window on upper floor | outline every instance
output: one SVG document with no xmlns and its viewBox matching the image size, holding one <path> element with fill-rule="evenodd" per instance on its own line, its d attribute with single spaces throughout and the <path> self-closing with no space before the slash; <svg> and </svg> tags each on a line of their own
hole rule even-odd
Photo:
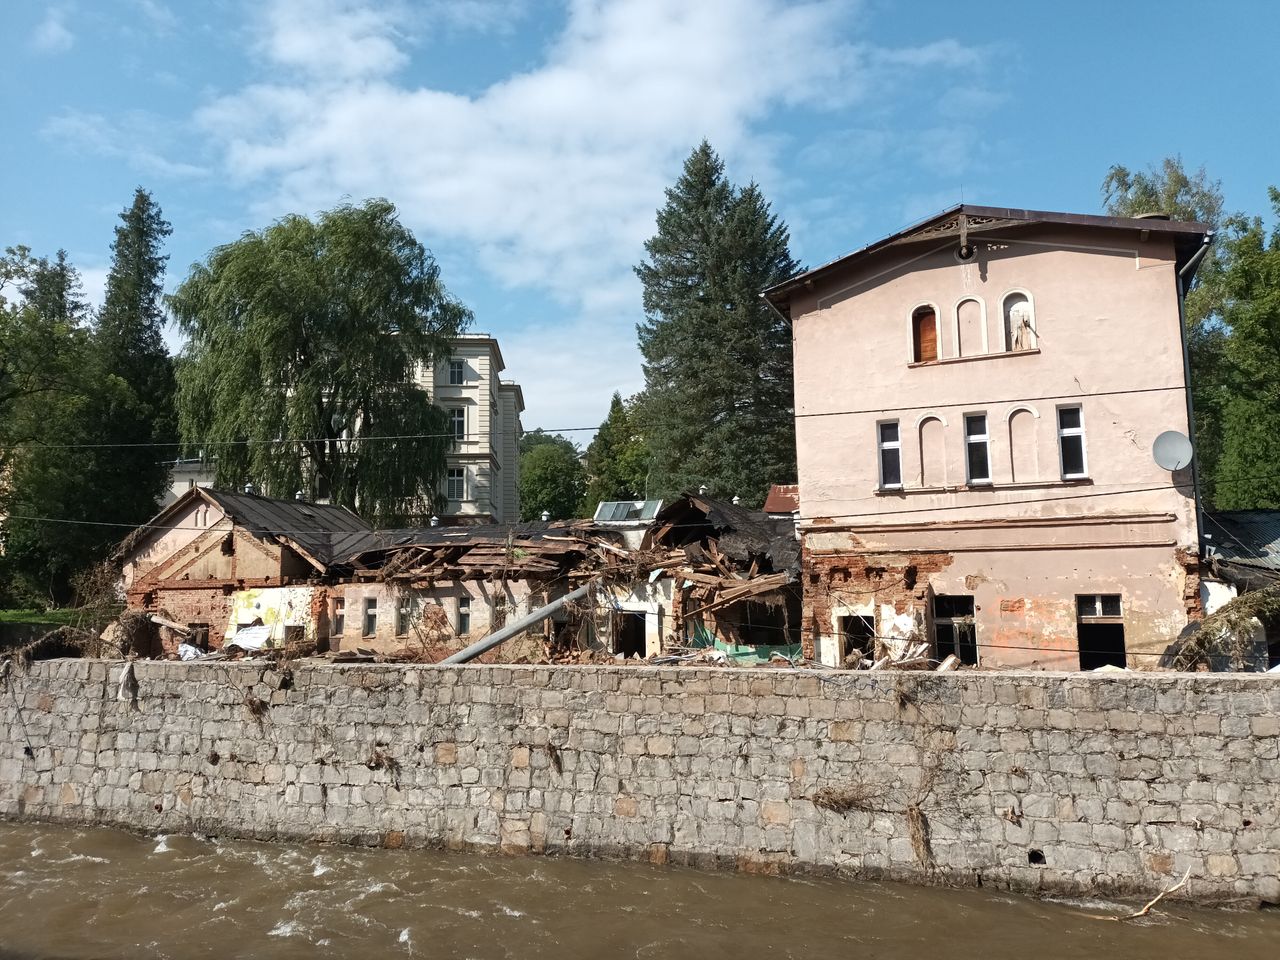
<svg viewBox="0 0 1280 960">
<path fill-rule="evenodd" d="M 992 479 L 990 465 L 990 447 L 986 413 L 971 413 L 964 416 L 966 451 L 966 475 L 968 484 L 990 484 Z"/>
<path fill-rule="evenodd" d="M 449 360 L 449 384 L 453 386 L 464 385 L 466 381 L 466 373 L 465 362 L 461 360 Z"/>
<path fill-rule="evenodd" d="M 1010 351 L 1020 351 L 1034 349 L 1037 345 L 1037 340 L 1033 307 L 1029 296 L 1019 290 L 1005 296 L 1002 305 L 1004 349 Z"/>
<path fill-rule="evenodd" d="M 457 634 L 464 635 L 470 633 L 471 627 L 471 602 L 470 597 L 460 597 L 457 602 Z"/>
<path fill-rule="evenodd" d="M 927 416 L 921 420 L 918 430 L 918 443 L 920 459 L 919 481 L 922 488 L 933 488 L 945 486 L 947 480 L 946 473 L 945 425 L 939 417 Z"/>
<path fill-rule="evenodd" d="M 1058 431 L 1061 471 L 1062 479 L 1081 479 L 1087 477 L 1087 460 L 1082 407 L 1078 405 L 1058 407 Z"/>
<path fill-rule="evenodd" d="M 457 407 L 450 410 L 449 414 L 450 432 L 455 440 L 461 441 L 466 439 L 466 413 L 465 408 Z"/>
<path fill-rule="evenodd" d="M 902 489 L 901 448 L 898 420 L 877 423 L 878 439 L 880 484 L 881 489 Z"/>
<path fill-rule="evenodd" d="M 461 501 L 466 499 L 466 479 L 465 468 L 449 468 L 447 476 L 447 483 L 446 496 L 449 501 Z"/>
<path fill-rule="evenodd" d="M 929 362 L 937 360 L 939 356 L 938 343 L 938 326 L 936 310 L 932 306 L 924 305 L 917 308 L 912 315 L 913 362 Z"/>
</svg>

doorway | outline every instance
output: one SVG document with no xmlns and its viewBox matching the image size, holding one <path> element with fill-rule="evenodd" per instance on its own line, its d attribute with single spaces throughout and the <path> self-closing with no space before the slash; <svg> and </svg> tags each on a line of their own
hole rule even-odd
<svg viewBox="0 0 1280 960">
<path fill-rule="evenodd" d="M 1127 667 L 1121 595 L 1077 595 L 1077 637 L 1081 670 L 1093 670 L 1103 666 Z"/>
<path fill-rule="evenodd" d="M 842 665 L 849 665 L 850 660 L 856 658 L 852 666 L 857 667 L 862 659 L 872 658 L 875 646 L 875 629 L 873 616 L 846 615 L 840 618 L 841 647 L 840 661 Z"/>
<path fill-rule="evenodd" d="M 613 654 L 620 654 L 629 659 L 634 656 L 644 657 L 646 650 L 645 642 L 647 618 L 645 613 L 619 611 L 615 613 L 614 628 L 614 639 Z"/>
</svg>

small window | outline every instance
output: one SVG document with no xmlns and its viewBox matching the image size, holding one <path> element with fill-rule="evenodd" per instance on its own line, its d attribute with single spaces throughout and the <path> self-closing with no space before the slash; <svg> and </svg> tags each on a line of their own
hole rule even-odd
<svg viewBox="0 0 1280 960">
<path fill-rule="evenodd" d="M 1081 406 L 1058 407 L 1058 427 L 1062 479 L 1078 479 L 1087 477 L 1087 467 L 1084 426 Z"/>
<path fill-rule="evenodd" d="M 449 468 L 447 476 L 447 484 L 446 497 L 451 501 L 461 501 L 466 499 L 465 468 Z"/>
<path fill-rule="evenodd" d="M 450 421 L 450 431 L 454 439 L 461 441 L 466 439 L 466 416 L 464 408 L 452 408 L 449 415 Z"/>
<path fill-rule="evenodd" d="M 967 478 L 968 484 L 987 484 L 991 483 L 989 439 L 986 414 L 965 414 L 966 458 Z"/>
<path fill-rule="evenodd" d="M 898 420 L 877 423 L 880 471 L 880 488 L 885 489 L 901 489 L 902 485 L 900 440 Z"/>
<path fill-rule="evenodd" d="M 408 634 L 414 621 L 417 619 L 420 607 L 420 599 L 409 595 L 401 595 L 397 607 L 396 632 L 397 636 L 404 636 Z"/>
<path fill-rule="evenodd" d="M 912 316 L 913 362 L 929 362 L 938 360 L 938 328 L 936 311 L 930 306 L 921 306 L 915 310 Z"/>
<path fill-rule="evenodd" d="M 459 635 L 465 635 L 470 633 L 471 627 L 471 613 L 470 606 L 471 602 L 469 597 L 463 597 L 458 599 L 457 604 L 457 631 Z"/>
<path fill-rule="evenodd" d="M 197 483 L 195 479 L 188 479 L 188 489 L 193 489 L 196 487 Z"/>
<path fill-rule="evenodd" d="M 449 363 L 449 384 L 453 386 L 465 385 L 465 362 L 460 360 L 451 360 Z"/>
<path fill-rule="evenodd" d="M 975 612 L 974 597 L 965 595 L 936 595 L 933 604 L 935 649 L 938 661 L 954 654 L 965 664 L 977 664 L 978 658 L 975 625 Z"/>
<path fill-rule="evenodd" d="M 330 632 L 331 636 L 339 637 L 344 633 L 345 621 L 345 599 L 342 597 L 334 597 L 332 601 L 330 624 Z"/>
<path fill-rule="evenodd" d="M 364 601 L 364 606 L 363 629 L 362 635 L 365 637 L 372 637 L 376 634 L 377 622 L 377 599 L 374 597 L 367 597 Z"/>
</svg>

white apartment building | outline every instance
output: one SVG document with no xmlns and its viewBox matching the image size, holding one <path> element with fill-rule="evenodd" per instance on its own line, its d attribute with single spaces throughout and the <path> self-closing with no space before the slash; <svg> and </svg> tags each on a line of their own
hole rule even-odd
<svg viewBox="0 0 1280 960">
<path fill-rule="evenodd" d="M 520 385 L 500 378 L 505 366 L 497 340 L 487 334 L 464 334 L 452 339 L 448 355 L 438 358 L 431 369 L 418 370 L 418 382 L 430 392 L 434 402 L 449 414 L 449 429 L 457 440 L 450 453 L 444 491 L 448 503 L 443 518 L 472 522 L 512 523 L 520 521 L 519 481 L 519 443 L 522 432 L 520 416 L 525 407 Z"/>
</svg>

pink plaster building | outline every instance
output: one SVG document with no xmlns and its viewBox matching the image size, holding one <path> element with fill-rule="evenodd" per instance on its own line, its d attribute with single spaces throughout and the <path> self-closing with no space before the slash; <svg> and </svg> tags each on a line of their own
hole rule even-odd
<svg viewBox="0 0 1280 960">
<path fill-rule="evenodd" d="M 1165 430 L 1189 434 L 1189 407 L 1180 297 L 1212 235 L 1204 225 L 1157 218 L 1128 219 L 961 205 L 768 290 L 765 295 L 793 326 L 801 536 L 804 548 L 805 638 L 820 659 L 835 666 L 911 618 L 939 658 L 949 653 L 986 665 L 1072 669 L 1111 664 L 1148 668 L 1199 607 L 1197 513 L 1192 470 L 1167 471 L 1153 460 L 1152 441 Z"/>
</svg>

